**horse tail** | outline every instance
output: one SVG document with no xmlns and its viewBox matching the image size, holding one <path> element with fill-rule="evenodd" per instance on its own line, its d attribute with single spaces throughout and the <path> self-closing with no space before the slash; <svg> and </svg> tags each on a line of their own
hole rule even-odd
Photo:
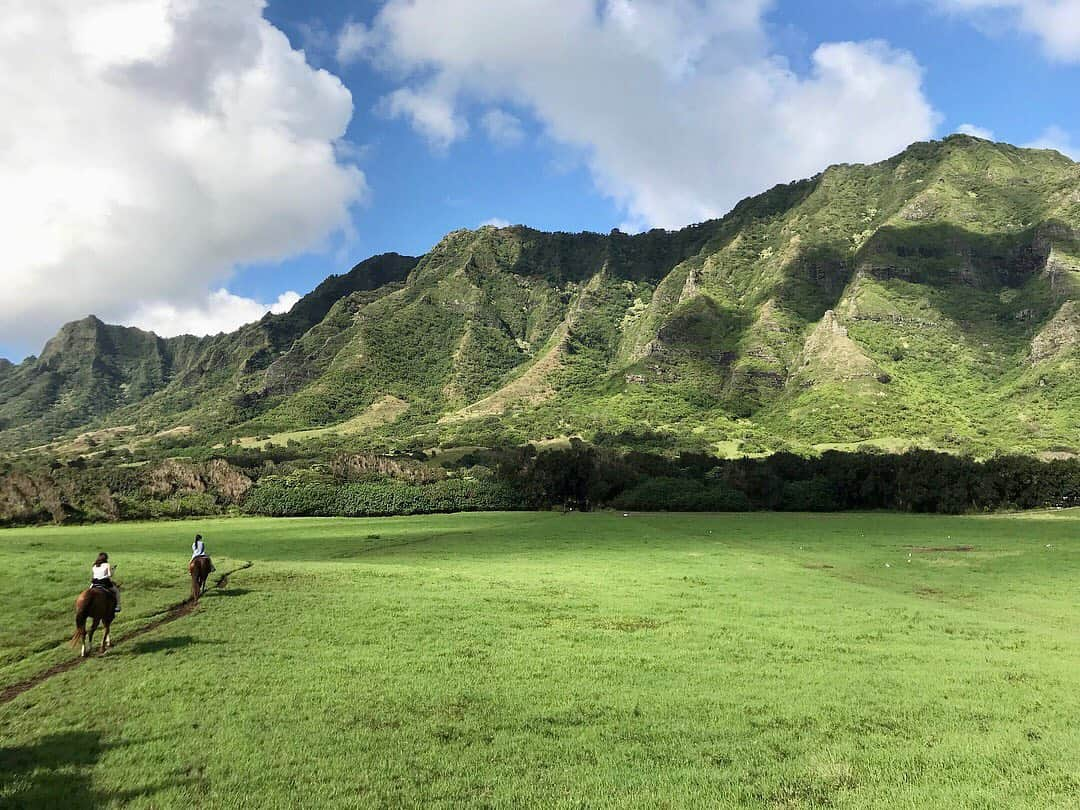
<svg viewBox="0 0 1080 810">
<path fill-rule="evenodd" d="M 75 618 L 76 624 L 76 630 L 70 642 L 70 647 L 75 647 L 80 645 L 86 633 L 85 625 L 88 613 L 88 609 L 87 604 L 90 600 L 84 599 L 81 594 L 76 603 L 76 614 Z"/>
</svg>

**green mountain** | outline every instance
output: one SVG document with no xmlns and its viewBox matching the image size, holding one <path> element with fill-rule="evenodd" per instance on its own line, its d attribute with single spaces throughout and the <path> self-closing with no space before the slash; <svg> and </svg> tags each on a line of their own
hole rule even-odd
<svg viewBox="0 0 1080 810">
<path fill-rule="evenodd" d="M 0 367 L 0 445 L 12 451 L 94 430 L 104 442 L 144 442 L 182 435 L 188 443 L 307 441 L 379 448 L 486 445 L 578 435 L 614 444 L 700 448 L 727 453 L 873 444 L 888 448 L 918 445 L 985 454 L 999 449 L 1074 454 L 1080 442 L 1080 165 L 1053 151 L 1023 149 L 960 135 L 936 142 L 916 144 L 881 164 L 833 166 L 811 179 L 780 186 L 738 204 L 726 217 L 673 232 L 657 230 L 638 235 L 544 233 L 520 226 L 451 232 L 424 257 L 378 256 L 326 281 L 284 315 L 270 315 L 229 335 L 166 338 L 89 319 L 66 325 L 37 358 Z"/>
</svg>

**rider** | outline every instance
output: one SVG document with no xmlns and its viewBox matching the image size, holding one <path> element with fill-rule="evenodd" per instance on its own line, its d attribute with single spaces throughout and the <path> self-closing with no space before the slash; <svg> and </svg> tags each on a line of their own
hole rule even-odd
<svg viewBox="0 0 1080 810">
<path fill-rule="evenodd" d="M 115 613 L 121 612 L 120 599 L 120 595 L 118 587 L 112 580 L 112 569 L 108 561 L 108 554 L 102 551 L 97 557 L 92 568 L 92 586 L 100 586 L 109 589 L 115 597 Z"/>
<path fill-rule="evenodd" d="M 192 547 L 192 559 L 201 556 L 209 556 L 205 549 L 205 545 L 200 534 L 196 534 Z M 217 570 L 211 561 L 211 571 Z"/>
</svg>

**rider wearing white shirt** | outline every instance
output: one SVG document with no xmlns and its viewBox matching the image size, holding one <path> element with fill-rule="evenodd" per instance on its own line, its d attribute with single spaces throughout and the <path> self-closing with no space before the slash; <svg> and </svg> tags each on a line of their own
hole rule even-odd
<svg viewBox="0 0 1080 810">
<path fill-rule="evenodd" d="M 114 596 L 115 600 L 115 612 L 119 613 L 121 609 L 120 604 L 120 595 L 118 587 L 112 580 L 112 568 L 108 561 L 108 555 L 102 551 L 96 559 L 92 569 L 92 586 L 98 586 L 106 588 L 110 590 Z"/>
<path fill-rule="evenodd" d="M 201 556 L 209 556 L 206 551 L 205 546 L 201 535 L 197 534 L 192 545 L 192 559 Z M 216 570 L 216 568 L 211 562 L 211 571 Z"/>
</svg>

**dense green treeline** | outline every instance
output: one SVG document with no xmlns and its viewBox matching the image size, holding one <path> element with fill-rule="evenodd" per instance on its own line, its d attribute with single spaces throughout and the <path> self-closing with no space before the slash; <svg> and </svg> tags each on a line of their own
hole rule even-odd
<svg viewBox="0 0 1080 810">
<path fill-rule="evenodd" d="M 933 513 L 968 513 L 1080 505 L 1080 459 L 1044 461 L 1024 456 L 999 455 L 983 461 L 930 451 L 898 453 L 828 451 L 816 457 L 782 453 L 756 458 L 723 459 L 699 452 L 661 453 L 611 449 L 574 439 L 565 447 L 538 450 L 532 445 L 502 449 L 480 448 L 445 459 L 423 455 L 338 454 L 328 462 L 302 457 L 296 448 L 229 450 L 220 457 L 199 460 L 178 458 L 127 466 L 85 461 L 9 470 L 0 479 L 0 520 L 5 524 L 74 523 L 241 513 L 275 516 L 375 516 L 470 511 L 559 508 L 585 510 L 604 508 L 640 511 L 811 511 L 886 510 Z"/>
<path fill-rule="evenodd" d="M 1073 459 L 1047 462 L 1025 456 L 997 456 L 985 461 L 921 450 L 898 454 L 830 451 L 811 458 L 783 452 L 760 458 L 720 459 L 703 454 L 686 453 L 671 457 L 636 452 L 622 453 L 598 449 L 579 442 L 566 449 L 541 452 L 519 465 L 511 464 L 505 474 L 538 504 L 564 502 L 584 508 L 605 506 L 644 510 L 713 511 L 768 510 L 791 511 L 832 511 L 877 509 L 933 513 L 962 513 L 1080 505 L 1080 461 Z"/>
</svg>

